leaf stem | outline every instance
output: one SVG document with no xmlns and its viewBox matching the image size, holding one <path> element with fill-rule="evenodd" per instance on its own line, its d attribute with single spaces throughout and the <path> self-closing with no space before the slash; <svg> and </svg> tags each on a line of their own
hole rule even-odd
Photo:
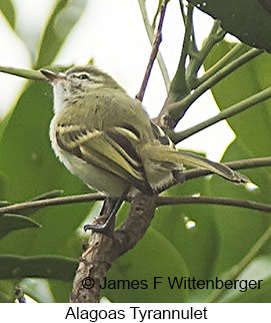
<svg viewBox="0 0 271 323">
<path fill-rule="evenodd" d="M 39 81 L 43 81 L 47 82 L 47 80 L 43 74 L 39 71 L 27 69 L 16 68 L 12 67 L 0 66 L 0 72 L 1 72 L 14 75 L 25 78 L 30 80 Z"/>
<path fill-rule="evenodd" d="M 208 79 L 203 83 L 198 86 L 194 91 L 189 94 L 183 99 L 177 102 L 169 104 L 167 107 L 167 110 L 170 117 L 173 120 L 177 123 L 187 110 L 193 102 L 195 102 L 198 98 L 200 96 L 209 89 L 231 73 L 252 59 L 263 53 L 263 50 L 253 48 L 236 59 L 224 67 L 215 74 Z"/>
<path fill-rule="evenodd" d="M 226 66 L 235 56 L 238 52 L 244 48 L 246 46 L 242 43 L 238 43 L 227 53 L 218 61 L 210 68 L 206 71 L 202 77 L 198 78 L 195 82 L 195 87 L 197 87 L 201 84 L 203 83 L 215 74 L 222 68 Z"/>
<path fill-rule="evenodd" d="M 202 49 L 199 51 L 195 52 L 195 55 L 193 55 L 189 64 L 186 71 L 186 78 L 190 88 L 192 89 L 196 87 L 197 79 L 198 81 L 197 75 L 198 71 L 202 65 L 207 56 L 213 47 L 213 46 L 219 42 L 225 37 L 226 33 L 226 31 L 222 30 L 220 26 L 220 22 L 219 20 L 215 20 L 211 31 L 208 37 L 204 43 Z"/>
<path fill-rule="evenodd" d="M 105 195 L 98 193 L 89 193 L 91 194 L 86 194 L 70 196 L 54 198 L 50 198 L 39 200 L 35 200 L 19 203 L 14 204 L 6 206 L 0 207 L 0 216 L 7 213 L 14 213 L 16 214 L 29 209 L 37 209 L 46 207 L 51 206 L 68 204 L 75 203 L 89 202 L 93 201 L 104 200 L 105 196 Z"/>
<path fill-rule="evenodd" d="M 185 32 L 182 45 L 182 49 L 178 64 L 177 69 L 170 85 L 168 95 L 161 110 L 158 115 L 153 121 L 159 125 L 165 128 L 173 129 L 175 125 L 175 120 L 168 118 L 163 116 L 167 116 L 168 107 L 170 104 L 180 100 L 187 96 L 190 91 L 187 84 L 186 77 L 186 68 L 185 66 L 191 45 L 191 39 L 193 31 L 193 13 L 194 7 L 188 3 L 187 8 L 187 12 L 185 15 L 183 8 L 182 2 L 180 2 L 180 6 L 183 17 L 185 28 Z"/>
<path fill-rule="evenodd" d="M 175 133 L 173 132 L 169 135 L 175 144 L 199 132 L 220 121 L 224 120 L 242 112 L 252 107 L 261 102 L 265 101 L 271 97 L 271 87 L 269 87 L 260 92 L 245 99 L 220 112 L 219 114 L 183 131 Z"/>
<path fill-rule="evenodd" d="M 243 200 L 221 197 L 214 197 L 202 196 L 198 197 L 188 196 L 183 196 L 179 197 L 157 197 L 156 200 L 157 206 L 161 206 L 181 204 L 211 204 L 216 205 L 231 206 L 243 208 L 260 211 L 267 212 L 271 212 L 271 205 L 256 202 L 247 200 Z"/>
</svg>

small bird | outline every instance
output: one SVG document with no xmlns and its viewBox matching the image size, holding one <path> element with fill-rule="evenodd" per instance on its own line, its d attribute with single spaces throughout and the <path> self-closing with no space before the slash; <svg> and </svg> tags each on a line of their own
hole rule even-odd
<svg viewBox="0 0 271 323">
<path fill-rule="evenodd" d="M 211 161 L 201 156 L 194 154 L 177 150 L 170 139 L 166 136 L 162 130 L 149 119 L 140 101 L 130 97 L 120 85 L 110 76 L 94 66 L 90 65 L 69 68 L 65 73 L 56 73 L 42 68 L 41 72 L 53 86 L 54 92 L 54 116 L 50 125 L 50 140 L 56 155 L 71 173 L 77 176 L 86 184 L 97 191 L 105 193 L 107 197 L 101 213 L 104 222 L 98 225 L 86 225 L 84 229 L 90 229 L 97 232 L 106 232 L 110 222 L 114 222 L 115 216 L 125 197 L 136 190 L 150 195 L 161 191 L 177 181 L 181 182 L 184 180 L 183 173 L 184 166 L 200 167 L 215 173 L 228 180 L 237 183 L 247 183 L 246 177 L 235 172 L 225 165 Z"/>
</svg>

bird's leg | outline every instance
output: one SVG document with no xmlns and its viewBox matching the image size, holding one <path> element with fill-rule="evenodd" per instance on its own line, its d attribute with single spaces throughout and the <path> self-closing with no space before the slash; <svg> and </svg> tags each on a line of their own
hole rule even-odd
<svg viewBox="0 0 271 323">
<path fill-rule="evenodd" d="M 115 223 L 115 216 L 118 210 L 122 204 L 124 197 L 116 198 L 107 197 L 104 202 L 98 219 L 95 221 L 96 223 L 84 225 L 84 231 L 91 230 L 94 232 L 105 233 L 103 234 L 112 235 L 112 232 L 113 234 Z"/>
</svg>

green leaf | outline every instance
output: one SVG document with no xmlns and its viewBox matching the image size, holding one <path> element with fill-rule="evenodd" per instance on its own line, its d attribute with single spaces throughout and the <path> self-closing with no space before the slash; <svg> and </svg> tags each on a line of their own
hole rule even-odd
<svg viewBox="0 0 271 323">
<path fill-rule="evenodd" d="M 37 69 L 44 66 L 50 65 L 56 56 L 71 30 L 78 21 L 85 9 L 87 2 L 86 0 L 73 0 L 69 1 L 65 0 L 59 0 L 49 20 L 40 43 L 40 47 L 38 57 L 35 64 L 35 68 Z"/>
<path fill-rule="evenodd" d="M 158 211 L 151 225 L 161 232 L 176 248 L 182 256 L 189 271 L 189 277 L 194 277 L 197 279 L 206 279 L 211 278 L 214 269 L 214 265 L 219 248 L 219 238 L 216 225 L 215 217 L 217 216 L 215 207 L 208 205 L 182 205 L 176 205 L 168 207 L 159 207 Z M 206 195 L 209 189 L 209 179 L 202 178 L 184 183 L 173 188 L 166 194 L 170 196 L 179 196 L 186 195 L 190 196 L 195 194 Z M 205 297 L 205 291 L 189 290 L 189 301 L 203 301 Z M 222 184 L 224 179 L 218 178 Z"/>
<path fill-rule="evenodd" d="M 271 22 L 271 14 L 262 4 L 264 0 L 227 0 L 229 1 L 221 0 L 187 0 L 201 10 L 209 14 L 215 19 L 221 20 L 223 29 L 237 37 L 243 42 L 251 46 L 265 49 L 271 53 L 271 42 L 270 38 Z"/>
<path fill-rule="evenodd" d="M 36 228 L 41 226 L 37 223 L 37 222 L 26 217 L 21 215 L 15 214 L 5 214 L 1 216 L 0 217 L 0 239 L 2 238 L 9 233 L 16 230 L 19 230 L 27 228 Z"/>
<path fill-rule="evenodd" d="M 4 118 L 0 120 L 0 141 L 1 139 L 1 138 L 7 125 L 8 125 L 9 120 L 12 113 L 10 110 L 5 116 Z M 0 172 L 0 176 L 2 175 Z M 0 178 L 1 180 L 1 176 Z"/>
<path fill-rule="evenodd" d="M 159 208 L 152 225 L 170 240 L 180 252 L 186 263 L 192 276 L 198 279 L 204 279 L 209 278 L 211 274 L 213 261 L 217 251 L 217 243 L 216 226 L 214 220 L 213 206 L 207 205 L 201 206 L 199 205 L 176 205 L 172 206 Z M 179 185 L 167 192 L 167 196 L 175 196 L 199 194 L 204 196 L 208 185 L 209 180 L 201 179 L 200 180 L 188 182 L 182 185 Z M 193 228 L 189 229 L 189 223 L 196 226 Z"/>
<path fill-rule="evenodd" d="M 239 68 L 233 73 L 221 81 L 211 89 L 219 108 L 222 110 L 270 86 L 271 80 L 271 76 L 265 71 L 271 68 L 271 56 L 268 54 L 262 54 L 248 63 Z M 246 157 L 265 156 L 270 156 L 271 142 L 267 141 L 266 139 L 270 129 L 271 111 L 270 113 L 271 101 L 267 100 L 251 108 L 243 113 L 228 119 L 228 122 L 237 135 L 237 140 L 243 152 L 249 156 Z M 204 65 L 207 70 L 231 49 L 233 45 L 224 41 L 215 46 L 208 56 Z"/>
<path fill-rule="evenodd" d="M 261 212 L 236 208 L 224 208 L 220 215 L 216 220 L 220 242 L 220 251 L 217 257 L 215 272 L 217 274 L 224 272 L 237 263 L 247 254 L 249 250 L 263 233 L 271 222 L 269 215 Z M 226 151 L 223 159 L 224 161 L 266 156 L 270 156 L 271 144 L 268 138 L 270 137 L 271 105 L 270 99 L 255 106 L 244 112 L 229 119 L 228 122 L 236 134 L 236 138 Z M 251 95 L 256 93 L 270 85 L 271 80 L 271 76 L 264 71 L 271 68 L 271 55 L 263 54 L 240 68 L 212 88 L 212 92 L 219 107 L 222 110 L 235 103 Z M 221 196 L 226 196 L 238 199 L 252 200 L 264 203 L 271 204 L 271 193 L 270 186 L 271 176 L 268 167 L 241 171 L 260 187 L 254 191 L 250 191 L 241 186 L 231 185 L 227 183 L 222 184 L 213 176 L 212 183 L 216 189 L 211 191 L 212 195 Z M 223 56 L 230 49 L 232 45 L 225 42 L 222 42 L 215 47 L 207 58 L 205 66 L 208 69 Z M 271 248 L 267 245 L 261 252 L 262 254 Z"/>
<path fill-rule="evenodd" d="M 74 259 L 64 257 L 50 256 L 43 256 L 27 257 L 8 255 L 0 255 L 0 279 L 8 279 L 32 277 L 56 279 L 56 280 L 67 281 L 72 280 L 74 276 L 74 273 L 79 263 Z"/>
<path fill-rule="evenodd" d="M 49 136 L 49 124 L 52 117 L 52 95 L 51 88 L 46 84 L 38 82 L 29 82 L 18 101 L 16 106 L 10 115 L 0 139 L 0 192 L 1 200 L 6 200 L 12 203 L 29 200 L 36 196 L 55 190 L 62 190 L 67 195 L 86 193 L 90 190 L 78 179 L 69 173 L 56 157 L 51 147 Z M 39 210 L 27 218 L 42 224 L 37 230 L 17 230 L 10 233 L 0 240 L 0 254 L 7 254 L 15 256 L 33 256 L 52 255 L 65 257 L 78 258 L 82 251 L 81 247 L 82 242 L 76 231 L 94 203 L 82 203 L 78 204 L 57 206 Z M 69 293 L 65 284 L 59 284 L 57 293 L 63 296 L 63 300 L 67 301 Z M 73 270 L 70 275 L 70 280 L 74 274 Z"/>
<path fill-rule="evenodd" d="M 230 300 L 229 301 L 237 303 L 270 303 L 271 301 L 271 277 L 268 277 L 270 278 L 264 280 L 262 284 L 260 285 L 261 287 L 256 289 L 250 290 L 239 295 L 241 296 L 234 298 Z"/>
<path fill-rule="evenodd" d="M 132 302 L 172 302 L 203 301 L 206 296 L 206 292 L 201 290 L 199 294 L 196 290 L 179 290 L 176 286 L 171 290 L 168 283 L 168 277 L 177 279 L 193 277 L 197 279 L 206 279 L 211 278 L 216 257 L 218 252 L 219 244 L 215 219 L 214 207 L 209 205 L 200 206 L 198 205 L 174 205 L 176 206 L 159 207 L 151 224 L 151 227 L 143 238 L 136 246 L 133 250 L 124 255 L 113 264 L 111 269 L 106 275 L 107 279 L 126 279 L 130 281 L 137 279 L 138 281 L 147 280 L 148 288 L 144 289 L 116 290 L 105 290 L 103 294 L 111 300 L 115 302 L 129 301 Z M 208 190 L 209 180 L 202 178 L 202 179 L 188 182 L 170 189 L 167 193 L 168 196 L 190 195 L 199 193 L 203 195 Z M 155 276 L 163 277 L 162 282 L 155 291 L 152 283 Z M 128 208 L 126 204 L 117 217 L 124 219 L 124 213 L 128 213 Z M 195 228 L 189 230 L 189 224 L 195 223 Z"/>
<path fill-rule="evenodd" d="M 13 30 L 15 26 L 15 12 L 13 4 L 11 0 L 0 0 L 0 10 L 5 17 L 7 21 L 11 27 Z"/>
<path fill-rule="evenodd" d="M 0 141 L 0 171 L 3 175 L 0 188 L 1 198 L 12 202 L 25 201 L 35 196 L 58 189 L 63 190 L 67 195 L 84 193 L 89 191 L 81 181 L 69 173 L 57 159 L 52 150 L 49 139 L 49 123 L 52 116 L 52 103 L 51 90 L 46 83 L 30 83 L 18 101 L 17 105 L 10 117 Z M 0 241 L 0 250 L 10 254 L 15 253 L 19 255 L 50 254 L 56 253 L 66 256 L 76 256 L 80 251 L 79 240 L 74 250 L 74 240 L 77 236 L 75 231 L 82 222 L 93 203 L 52 207 L 40 210 L 30 217 L 35 220 L 43 226 L 37 230 L 27 230 L 27 233 L 22 230 L 10 234 Z"/>
<path fill-rule="evenodd" d="M 271 302 L 271 259 L 270 255 L 265 255 L 256 258 L 248 267 L 243 273 L 239 278 L 238 276 L 239 281 L 244 280 L 244 282 L 239 287 L 239 289 L 229 291 L 225 296 L 224 301 L 228 302 L 243 303 L 254 302 L 252 303 L 263 302 Z M 247 289 L 247 291 L 244 291 L 246 286 L 245 281 L 252 282 L 252 287 Z M 243 291 L 239 291 L 241 286 L 243 287 Z"/>
<path fill-rule="evenodd" d="M 6 201 L 0 201 L 0 207 L 2 207 L 10 205 L 10 203 Z"/>
<path fill-rule="evenodd" d="M 20 280 L 19 284 L 16 285 L 28 296 L 38 303 L 55 303 L 55 300 L 51 292 L 51 290 L 47 279 L 39 278 L 25 278 L 21 280 Z M 67 284 L 67 282 L 59 281 L 57 281 L 61 284 Z"/>
<path fill-rule="evenodd" d="M 108 281 L 126 280 L 126 287 L 115 288 L 113 289 L 107 288 L 103 290 L 103 294 L 113 302 L 183 302 L 187 301 L 188 290 L 175 288 L 171 289 L 168 282 L 168 277 L 173 277 L 188 276 L 188 270 L 180 254 L 176 249 L 174 245 L 158 232 L 150 228 L 145 236 L 140 240 L 135 249 L 130 251 L 115 262 L 110 270 L 106 275 Z M 133 280 L 135 288 L 127 288 L 127 282 L 131 283 Z M 155 278 L 162 283 L 154 284 Z"/>
<path fill-rule="evenodd" d="M 53 295 L 54 299 L 56 303 L 68 303 L 70 298 L 70 294 L 72 290 L 73 286 L 73 281 L 71 280 L 66 282 L 54 280 L 50 280 L 49 283 L 50 289 Z"/>
<path fill-rule="evenodd" d="M 13 281 L 1 280 L 0 281 L 0 303 L 10 303 L 14 302 L 15 299 L 15 295 L 14 290 L 15 290 L 15 286 Z"/>
</svg>

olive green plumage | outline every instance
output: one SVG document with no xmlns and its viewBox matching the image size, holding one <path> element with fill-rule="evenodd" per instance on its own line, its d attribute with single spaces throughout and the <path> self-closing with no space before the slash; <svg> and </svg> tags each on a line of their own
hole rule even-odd
<svg viewBox="0 0 271 323">
<path fill-rule="evenodd" d="M 50 134 L 53 148 L 59 158 L 71 172 L 83 180 L 87 185 L 112 197 L 119 197 L 135 188 L 149 194 L 157 191 L 173 182 L 183 171 L 183 165 L 201 167 L 217 174 L 228 180 L 238 183 L 242 183 L 247 181 L 245 177 L 233 171 L 228 167 L 194 154 L 177 151 L 172 143 L 161 130 L 150 121 L 140 101 L 130 97 L 110 76 L 93 66 L 82 66 L 72 68 L 63 74 L 56 74 L 49 71 L 41 70 L 54 87 L 54 107 L 55 115 L 51 123 Z"/>
</svg>

